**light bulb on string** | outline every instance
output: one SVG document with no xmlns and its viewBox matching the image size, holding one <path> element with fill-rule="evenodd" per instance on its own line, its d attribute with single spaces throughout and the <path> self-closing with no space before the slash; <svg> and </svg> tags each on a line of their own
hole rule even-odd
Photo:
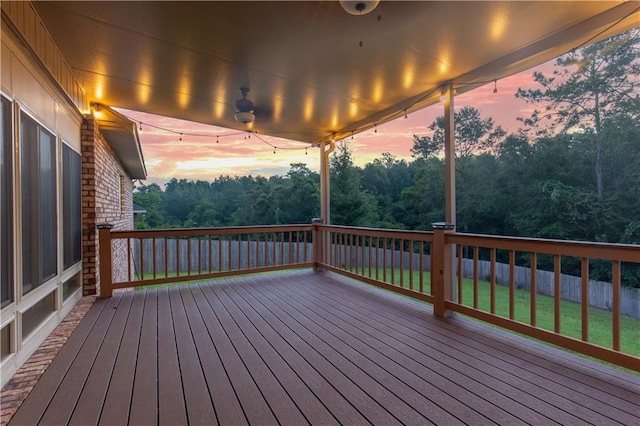
<svg viewBox="0 0 640 426">
<path fill-rule="evenodd" d="M 353 141 L 354 137 L 354 131 L 351 131 L 351 138 Z"/>
<path fill-rule="evenodd" d="M 407 114 L 407 110 L 405 108 L 404 113 L 404 119 L 407 119 L 408 118 Z"/>
<path fill-rule="evenodd" d="M 494 85 L 493 94 L 494 94 L 498 93 L 497 84 L 497 79 L 494 79 Z"/>
<path fill-rule="evenodd" d="M 305 155 L 308 155 L 308 148 L 305 148 Z"/>
<path fill-rule="evenodd" d="M 139 122 L 139 131 L 142 131 L 143 130 L 142 126 L 142 122 Z"/>
<path fill-rule="evenodd" d="M 183 135 L 184 134 L 180 133 L 179 141 L 182 141 L 184 139 L 182 137 Z"/>
<path fill-rule="evenodd" d="M 378 123 L 374 124 L 374 133 L 377 133 L 377 124 Z"/>
<path fill-rule="evenodd" d="M 216 139 L 216 143 L 219 143 L 219 137 L 217 134 Z"/>
</svg>

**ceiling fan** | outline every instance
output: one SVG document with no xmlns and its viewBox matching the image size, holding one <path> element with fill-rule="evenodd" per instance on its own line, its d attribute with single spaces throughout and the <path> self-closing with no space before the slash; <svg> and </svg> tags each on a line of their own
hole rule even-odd
<svg viewBox="0 0 640 426">
<path fill-rule="evenodd" d="M 249 88 L 245 86 L 241 86 L 240 91 L 242 95 L 241 99 L 236 100 L 235 107 L 236 111 L 234 115 L 235 120 L 238 122 L 246 125 L 254 122 L 255 118 L 254 104 L 251 100 L 247 99 L 247 95 L 249 91 Z"/>
</svg>

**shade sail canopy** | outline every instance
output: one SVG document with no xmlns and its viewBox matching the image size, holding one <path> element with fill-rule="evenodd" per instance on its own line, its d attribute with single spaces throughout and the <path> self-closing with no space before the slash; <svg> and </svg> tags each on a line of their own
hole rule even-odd
<svg viewBox="0 0 640 426">
<path fill-rule="evenodd" d="M 451 80 L 460 94 L 484 82 L 510 75 L 558 56 L 591 39 L 598 40 L 639 24 L 638 2 L 607 1 L 559 2 L 523 1 L 477 2 L 383 1 L 374 12 L 360 16 L 348 14 L 337 1 L 98 2 L 59 2 L 37 1 L 35 7 L 92 102 L 221 126 L 312 143 L 335 134 L 339 138 L 438 102 L 442 85 Z M 234 120 L 235 104 L 240 97 L 240 87 L 250 88 L 247 98 L 255 103 L 255 122 L 248 126 Z"/>
</svg>

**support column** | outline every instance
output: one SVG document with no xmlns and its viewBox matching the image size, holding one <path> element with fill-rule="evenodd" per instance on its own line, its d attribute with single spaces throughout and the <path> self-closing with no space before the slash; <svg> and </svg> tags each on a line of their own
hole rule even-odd
<svg viewBox="0 0 640 426">
<path fill-rule="evenodd" d="M 329 161 L 329 155 L 335 148 L 335 143 L 333 139 L 331 139 L 328 145 L 325 140 L 321 141 L 320 146 L 321 155 L 320 160 L 320 186 L 321 218 L 324 224 L 330 224 L 330 184 Z"/>
<path fill-rule="evenodd" d="M 450 316 L 451 311 L 447 310 L 445 302 L 452 300 L 454 288 L 456 287 L 451 284 L 455 282 L 452 276 L 454 268 L 452 264 L 452 254 L 454 245 L 446 243 L 446 234 L 454 231 L 454 224 L 446 222 L 432 223 L 434 234 L 431 253 L 430 279 L 434 303 L 433 307 L 435 316 L 442 317 Z"/>
<path fill-rule="evenodd" d="M 444 136 L 445 172 L 445 222 L 456 224 L 456 202 L 455 193 L 456 189 L 455 180 L 455 133 L 454 110 L 454 101 L 453 84 L 451 82 L 446 89 L 446 95 L 444 103 Z"/>
<path fill-rule="evenodd" d="M 97 228 L 99 232 L 99 257 L 100 287 L 100 298 L 112 297 L 113 262 L 113 257 L 111 233 L 113 226 L 112 224 L 98 224 Z"/>
<path fill-rule="evenodd" d="M 446 94 L 444 104 L 444 135 L 445 139 L 444 143 L 445 163 L 445 222 L 454 226 L 449 232 L 455 232 L 456 218 L 456 176 L 455 153 L 455 125 L 454 102 L 454 94 L 453 83 L 450 81 L 446 88 Z M 458 301 L 456 281 L 456 249 L 454 245 L 446 246 L 446 254 L 445 267 L 450 269 L 445 271 L 446 283 L 451 286 L 449 296 L 449 300 Z"/>
</svg>

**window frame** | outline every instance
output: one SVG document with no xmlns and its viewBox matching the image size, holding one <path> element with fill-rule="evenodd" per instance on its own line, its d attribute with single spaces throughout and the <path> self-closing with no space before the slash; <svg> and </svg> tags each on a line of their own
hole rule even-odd
<svg viewBox="0 0 640 426">
<path fill-rule="evenodd" d="M 61 148 L 61 195 L 60 199 L 62 218 L 60 227 L 60 231 L 62 238 L 62 251 L 61 255 L 62 267 L 63 273 L 82 261 L 82 155 L 62 139 Z M 67 153 L 72 162 L 67 164 Z M 67 199 L 68 190 L 72 190 Z M 74 177 L 77 181 L 72 181 Z M 72 258 L 68 259 L 69 254 Z"/>
<path fill-rule="evenodd" d="M 0 132 L 1 137 L 0 144 L 0 162 L 8 167 L 2 169 L 0 187 L 0 222 L 1 232 L 3 236 L 0 242 L 0 274 L 0 286 L 5 287 L 3 294 L 6 298 L 0 296 L 0 309 L 10 305 L 15 302 L 15 274 L 16 266 L 15 243 L 15 225 L 16 221 L 15 200 L 16 186 L 15 142 L 15 105 L 14 100 L 0 92 L 0 102 L 2 102 L 2 113 L 0 120 L 2 120 Z M 2 184 L 7 185 L 8 191 L 3 191 Z M 8 133 L 4 128 L 8 123 Z M 7 147 L 9 152 L 4 152 Z"/>
<path fill-rule="evenodd" d="M 21 261 L 19 267 L 22 273 L 19 282 L 18 290 L 23 297 L 49 282 L 56 279 L 59 274 L 59 233 L 58 210 L 60 206 L 59 195 L 59 165 L 58 138 L 57 133 L 44 124 L 36 116 L 20 105 L 17 114 L 18 147 L 16 154 L 16 163 L 20 166 L 18 171 L 20 191 L 19 213 L 22 231 L 20 236 L 21 254 Z M 41 138 L 43 133 L 50 138 L 51 145 L 48 153 L 50 156 L 48 164 L 51 168 L 48 174 L 50 178 L 47 183 L 50 194 L 44 194 L 42 184 L 48 179 L 43 179 L 44 175 L 41 171 L 42 162 L 41 151 Z M 27 118 L 35 124 L 34 134 L 37 138 L 35 149 L 37 158 L 33 159 L 33 153 L 25 150 L 34 150 L 33 146 L 26 148 L 23 116 Z M 43 210 L 43 199 L 48 195 L 52 203 L 48 212 L 50 217 L 45 217 Z M 31 236 L 27 242 L 24 233 L 29 230 L 31 225 L 39 230 L 39 236 Z M 43 230 L 43 219 L 49 222 L 51 231 L 47 236 Z M 54 259 L 44 259 L 43 254 L 47 242 L 50 256 Z M 30 176 L 25 175 L 25 169 L 37 168 L 37 171 Z M 35 187 L 35 192 L 28 201 L 26 192 Z M 24 263 L 37 258 L 38 265 Z M 29 216 L 25 216 L 25 205 L 32 212 Z M 31 269 L 29 278 L 25 277 L 27 268 Z M 50 272 L 44 270 L 46 265 L 54 269 Z M 25 164 L 24 159 L 27 154 L 31 154 Z M 24 253 L 30 249 L 36 253 Z M 34 282 L 26 283 L 26 278 Z M 45 237 L 53 240 L 44 241 Z M 27 217 L 29 222 L 25 221 Z"/>
</svg>

